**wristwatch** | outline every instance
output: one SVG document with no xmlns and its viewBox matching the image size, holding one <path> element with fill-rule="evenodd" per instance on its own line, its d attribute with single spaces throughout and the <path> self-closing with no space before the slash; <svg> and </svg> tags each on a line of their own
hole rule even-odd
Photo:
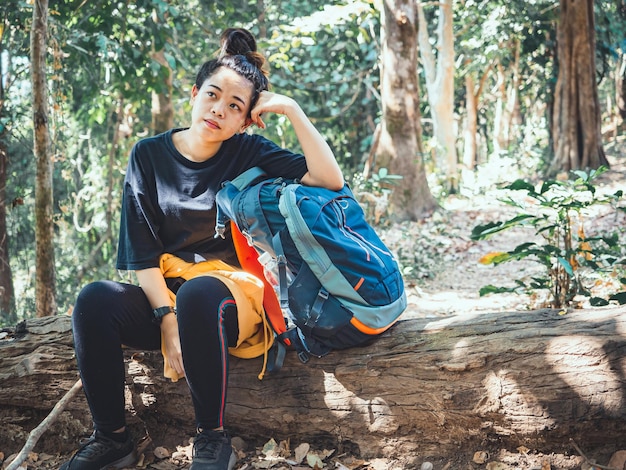
<svg viewBox="0 0 626 470">
<path fill-rule="evenodd" d="M 170 313 L 172 313 L 176 314 L 176 311 L 174 307 L 170 306 L 163 306 L 153 310 L 154 317 L 153 321 L 158 324 L 161 324 L 162 320 L 162 318 L 166 315 Z"/>
</svg>

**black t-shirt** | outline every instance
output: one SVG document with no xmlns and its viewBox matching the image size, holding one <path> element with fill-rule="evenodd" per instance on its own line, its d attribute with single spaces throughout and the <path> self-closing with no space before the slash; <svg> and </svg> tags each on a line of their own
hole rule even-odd
<svg viewBox="0 0 626 470">
<path fill-rule="evenodd" d="M 174 129 L 153 137 L 142 139 L 132 149 L 125 178 L 117 260 L 117 270 L 140 270 L 159 266 L 159 257 L 165 253 L 171 253 L 192 262 L 214 259 L 219 259 L 233 265 L 238 265 L 230 232 L 226 231 L 226 239 L 214 238 L 216 217 L 215 196 L 223 181 L 231 180 L 249 168 L 259 166 L 271 177 L 301 178 L 308 171 L 304 157 L 282 148 L 262 136 L 239 133 L 223 143 L 218 153 L 207 161 L 199 163 L 188 160 L 177 151 L 172 140 L 172 134 L 183 129 Z"/>
</svg>

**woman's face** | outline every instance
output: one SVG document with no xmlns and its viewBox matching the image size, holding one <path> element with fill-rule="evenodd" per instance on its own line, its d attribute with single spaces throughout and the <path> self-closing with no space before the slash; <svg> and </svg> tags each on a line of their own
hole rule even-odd
<svg viewBox="0 0 626 470">
<path fill-rule="evenodd" d="M 249 123 L 248 118 L 253 91 L 253 84 L 245 78 L 227 67 L 221 67 L 205 81 L 199 90 L 195 84 L 192 90 L 192 130 L 202 133 L 203 138 L 213 141 L 224 141 L 232 137 L 235 133 L 242 132 Z"/>
</svg>

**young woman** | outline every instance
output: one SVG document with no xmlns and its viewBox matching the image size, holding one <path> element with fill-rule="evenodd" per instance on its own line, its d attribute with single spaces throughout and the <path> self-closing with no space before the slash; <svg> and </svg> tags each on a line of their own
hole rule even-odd
<svg viewBox="0 0 626 470">
<path fill-rule="evenodd" d="M 215 195 L 223 181 L 231 180 L 250 167 L 259 166 L 269 175 L 301 179 L 302 183 L 337 190 L 343 186 L 344 180 L 332 151 L 296 102 L 288 97 L 268 91 L 268 80 L 263 71 L 264 57 L 258 53 L 255 38 L 245 29 L 228 29 L 222 36 L 222 47 L 218 58 L 202 64 L 191 92 L 192 113 L 189 127 L 173 129 L 162 134 L 139 141 L 132 150 L 125 179 L 117 264 L 118 269 L 135 271 L 139 286 L 111 281 L 95 282 L 84 287 L 77 299 L 73 315 L 73 329 L 77 361 L 94 424 L 94 433 L 60 470 L 98 470 L 132 465 L 136 457 L 133 443 L 125 426 L 123 345 L 138 349 L 163 349 L 167 374 L 174 379 L 184 376 L 188 384 L 195 413 L 197 433 L 194 441 L 192 470 L 232 469 L 235 463 L 229 435 L 224 429 L 224 415 L 228 377 L 228 348 L 240 344 L 246 329 L 240 321 L 243 312 L 262 308 L 241 293 L 254 279 L 227 275 L 239 267 L 231 237 L 214 238 L 216 210 Z M 271 112 L 285 115 L 290 121 L 301 145 L 302 155 L 283 149 L 263 137 L 243 132 L 252 124 L 265 128 L 262 114 Z M 201 273 L 216 270 L 225 275 L 193 275 L 185 280 L 164 278 L 164 263 L 173 259 Z"/>
</svg>

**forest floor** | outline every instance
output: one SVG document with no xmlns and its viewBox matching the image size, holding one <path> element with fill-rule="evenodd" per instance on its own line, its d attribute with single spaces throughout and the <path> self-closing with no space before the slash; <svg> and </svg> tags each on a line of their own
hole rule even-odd
<svg viewBox="0 0 626 470">
<path fill-rule="evenodd" d="M 475 188 L 471 192 L 448 198 L 442 205 L 442 209 L 424 221 L 385 228 L 382 232 L 386 243 L 397 252 L 404 266 L 412 268 L 406 275 L 408 296 L 412 315 L 426 316 L 503 311 L 523 311 L 545 306 L 548 298 L 544 295 L 493 294 L 481 297 L 478 290 L 486 284 L 512 286 L 515 280 L 541 273 L 541 265 L 529 261 L 505 263 L 497 266 L 479 264 L 479 259 L 488 252 L 509 250 L 521 243 L 533 239 L 535 233 L 521 229 L 505 231 L 488 240 L 472 241 L 469 236 L 476 225 L 505 220 L 515 213 L 512 208 L 497 200 L 505 194 L 493 185 L 494 172 L 490 169 L 484 183 L 477 176 Z M 262 447 L 256 447 L 235 435 L 233 442 L 238 454 L 237 470 L 271 468 L 278 470 L 330 469 L 355 470 L 390 470 L 401 468 L 389 459 L 360 460 L 357 456 L 332 456 L 312 442 L 286 452 L 290 443 L 269 441 Z M 462 470 L 477 469 L 498 470 L 513 469 L 542 470 L 591 469 L 580 448 L 572 448 L 566 454 L 561 448 L 547 454 L 531 449 L 508 450 L 495 448 L 468 449 L 463 454 L 442 456 L 432 461 L 433 467 L 423 464 L 422 469 L 445 470 Z M 154 447 L 159 443 L 144 442 L 140 447 L 141 459 L 135 468 L 166 470 L 189 468 L 191 448 L 187 437 L 181 437 L 181 444 L 175 448 Z M 599 192 L 613 193 L 619 189 L 626 189 L 626 139 L 619 144 L 606 145 L 612 170 L 601 176 L 597 185 Z M 593 220 L 586 228 L 589 232 L 606 233 L 626 224 L 626 213 L 617 218 L 605 207 L 588 217 Z M 33 452 L 27 462 L 27 468 L 41 470 L 57 469 L 69 456 Z M 586 456 L 606 466 L 611 455 L 597 452 Z M 605 284 L 596 285 L 600 296 L 616 286 Z M 512 170 L 503 163 L 499 170 L 510 177 Z M 585 307 L 584 297 L 577 306 Z"/>
</svg>

